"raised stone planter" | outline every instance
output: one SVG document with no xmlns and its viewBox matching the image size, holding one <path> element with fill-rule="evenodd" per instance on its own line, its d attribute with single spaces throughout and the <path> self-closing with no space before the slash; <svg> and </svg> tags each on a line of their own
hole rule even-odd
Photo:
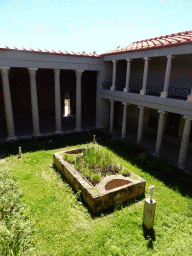
<svg viewBox="0 0 192 256">
<path fill-rule="evenodd" d="M 117 175 L 110 175 L 105 177 L 97 186 L 93 186 L 90 182 L 86 180 L 81 173 L 76 170 L 72 165 L 65 161 L 64 161 L 63 157 L 64 153 L 73 154 L 81 154 L 82 148 L 74 149 L 65 151 L 61 151 L 53 154 L 53 158 L 54 164 L 57 168 L 76 191 L 81 189 L 83 198 L 88 205 L 94 213 L 98 212 L 104 209 L 118 201 L 124 202 L 128 200 L 133 199 L 145 194 L 145 189 L 146 181 L 139 176 L 130 171 L 130 176 L 126 177 L 119 174 Z"/>
</svg>

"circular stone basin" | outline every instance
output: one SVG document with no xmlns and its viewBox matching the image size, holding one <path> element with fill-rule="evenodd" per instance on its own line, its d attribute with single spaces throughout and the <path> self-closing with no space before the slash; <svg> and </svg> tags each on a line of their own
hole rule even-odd
<svg viewBox="0 0 192 256">
<path fill-rule="evenodd" d="M 131 181 L 122 179 L 114 179 L 110 181 L 105 185 L 105 189 L 108 190 L 110 190 L 115 188 L 121 186 L 131 183 Z"/>
</svg>

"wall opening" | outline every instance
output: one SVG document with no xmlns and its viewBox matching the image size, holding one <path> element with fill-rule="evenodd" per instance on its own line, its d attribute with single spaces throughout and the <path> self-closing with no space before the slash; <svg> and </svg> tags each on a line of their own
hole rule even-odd
<svg viewBox="0 0 192 256">
<path fill-rule="evenodd" d="M 64 106 L 63 113 L 63 117 L 69 116 L 71 114 L 70 99 L 70 92 L 64 92 Z"/>
</svg>

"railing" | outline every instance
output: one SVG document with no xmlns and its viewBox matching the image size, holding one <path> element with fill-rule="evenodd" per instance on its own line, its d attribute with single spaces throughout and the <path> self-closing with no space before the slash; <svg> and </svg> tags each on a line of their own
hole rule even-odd
<svg viewBox="0 0 192 256">
<path fill-rule="evenodd" d="M 146 94 L 148 95 L 159 96 L 163 90 L 163 86 L 147 86 L 146 90 Z"/>
<path fill-rule="evenodd" d="M 140 93 L 140 90 L 142 90 L 142 84 L 130 84 L 129 87 L 129 92 L 136 93 Z"/>
<path fill-rule="evenodd" d="M 190 95 L 191 91 L 191 89 L 187 88 L 186 88 L 170 87 L 168 91 L 168 97 L 171 98 L 186 99 L 187 99 L 187 96 Z"/>
<path fill-rule="evenodd" d="M 110 89 L 112 85 L 112 82 L 102 82 L 102 89 Z"/>
<path fill-rule="evenodd" d="M 168 92 L 168 98 L 170 98 L 181 99 L 186 100 L 188 95 L 190 95 L 191 91 L 191 88 L 183 88 L 173 87 L 169 87 Z M 160 96 L 161 92 L 163 92 L 163 86 L 147 86 L 146 91 L 146 93 L 147 95 Z M 140 90 L 142 90 L 142 84 L 130 84 L 129 87 L 129 92 L 136 93 L 140 93 Z M 112 85 L 112 82 L 102 82 L 102 88 L 105 89 L 110 89 Z M 126 87 L 124 86 L 122 87 L 121 85 L 117 86 L 117 83 L 115 89 L 117 92 L 119 87 L 120 90 L 124 90 L 122 88 Z"/>
</svg>

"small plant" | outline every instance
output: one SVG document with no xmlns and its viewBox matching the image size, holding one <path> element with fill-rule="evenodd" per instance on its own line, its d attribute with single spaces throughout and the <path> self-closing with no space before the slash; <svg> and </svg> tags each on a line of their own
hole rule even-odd
<svg viewBox="0 0 192 256">
<path fill-rule="evenodd" d="M 76 195 L 75 195 L 77 200 L 80 201 L 82 201 L 82 192 L 79 188 L 79 190 L 77 190 Z"/>
<path fill-rule="evenodd" d="M 117 211 L 122 209 L 123 207 L 123 203 L 120 201 L 118 201 L 114 203 L 114 211 Z"/>
<path fill-rule="evenodd" d="M 101 180 L 101 174 L 100 176 L 97 172 L 96 174 L 93 174 L 91 178 L 92 178 L 92 182 L 95 184 L 100 182 Z"/>
<path fill-rule="evenodd" d="M 64 156 L 64 160 L 70 162 L 68 163 L 75 164 L 76 162 L 76 156 L 72 154 L 66 154 L 65 152 Z"/>
<path fill-rule="evenodd" d="M 125 176 L 130 176 L 130 171 L 126 168 L 122 167 L 120 172 L 123 176 L 127 177 Z"/>
</svg>

